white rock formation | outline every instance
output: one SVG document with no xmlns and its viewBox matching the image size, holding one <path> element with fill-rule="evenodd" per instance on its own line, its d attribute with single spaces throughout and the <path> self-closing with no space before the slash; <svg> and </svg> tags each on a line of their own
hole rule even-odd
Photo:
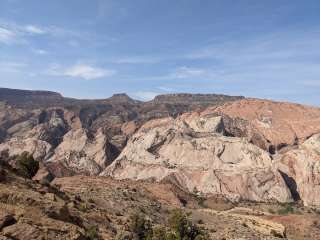
<svg viewBox="0 0 320 240">
<path fill-rule="evenodd" d="M 36 138 L 24 138 L 14 137 L 16 138 L 11 138 L 9 141 L 2 144 L 0 144 L 0 152 L 8 151 L 9 155 L 9 156 L 13 156 L 22 154 L 24 152 L 28 152 L 33 155 L 34 159 L 40 160 L 44 159 L 47 155 L 52 149 L 52 146 L 48 143 L 44 141 L 39 140 Z"/>
<path fill-rule="evenodd" d="M 316 134 L 307 140 L 297 149 L 291 150 L 286 153 L 282 156 L 279 168 L 283 174 L 285 178 L 293 193 L 296 194 L 295 198 L 301 198 L 305 206 L 320 206 L 320 139 L 320 134 Z"/>
<path fill-rule="evenodd" d="M 291 195 L 282 178 L 274 167 L 271 159 L 265 151 L 251 144 L 245 139 L 226 137 L 216 132 L 221 132 L 222 121 L 220 117 L 208 116 L 204 117 L 184 115 L 176 120 L 170 118 L 151 121 L 147 123 L 131 138 L 126 147 L 120 155 L 101 175 L 108 175 L 120 179 L 134 179 L 138 180 L 153 179 L 157 181 L 170 181 L 191 192 L 196 191 L 205 194 L 217 194 L 222 195 L 234 201 L 244 199 L 258 201 L 270 201 L 274 200 L 284 202 L 291 200 Z"/>
<path fill-rule="evenodd" d="M 110 153 L 111 153 L 109 143 L 106 137 L 101 130 L 98 130 L 97 134 L 90 138 L 86 130 L 82 128 L 77 129 L 71 129 L 68 133 L 64 135 L 63 140 L 59 146 L 55 150 L 53 156 L 46 162 L 63 162 L 65 166 L 66 166 L 76 172 L 81 173 L 85 173 L 91 175 L 97 175 L 101 170 L 105 168 L 107 164 L 111 162 Z"/>
</svg>

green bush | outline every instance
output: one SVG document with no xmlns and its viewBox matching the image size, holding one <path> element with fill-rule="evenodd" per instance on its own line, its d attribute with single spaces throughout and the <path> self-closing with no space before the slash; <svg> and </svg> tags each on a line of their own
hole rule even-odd
<svg viewBox="0 0 320 240">
<path fill-rule="evenodd" d="M 168 220 L 168 227 L 161 226 L 151 227 L 151 223 L 145 219 L 145 217 L 141 214 L 135 214 L 131 216 L 130 227 L 130 231 L 135 235 L 135 239 L 140 240 L 205 240 L 209 239 L 205 232 L 201 230 L 198 226 L 192 223 L 189 219 L 188 215 L 181 210 L 174 210 Z"/>
<path fill-rule="evenodd" d="M 178 210 L 173 211 L 169 219 L 169 225 L 172 234 L 169 237 L 170 240 L 172 239 L 177 240 L 190 240 L 201 239 L 202 235 L 204 238 L 204 233 L 195 225 L 189 220 L 187 215 L 180 209 Z"/>
<path fill-rule="evenodd" d="M 280 209 L 278 210 L 278 214 L 282 215 L 286 215 L 290 213 L 294 213 L 294 209 L 292 205 L 291 204 L 287 204 L 285 205 Z"/>
<path fill-rule="evenodd" d="M 130 216 L 130 223 L 129 227 L 131 232 L 133 232 L 136 238 L 137 239 L 141 240 L 148 239 L 152 233 L 151 223 L 147 220 L 146 220 L 145 216 L 139 213 L 134 213 L 134 214 Z"/>
<path fill-rule="evenodd" d="M 34 159 L 32 155 L 27 152 L 23 152 L 22 154 L 16 157 L 16 167 L 18 171 L 19 174 L 26 178 L 32 178 L 36 174 L 39 169 L 39 162 Z"/>
<path fill-rule="evenodd" d="M 152 227 L 150 221 L 146 220 L 144 215 L 136 213 L 130 217 L 130 231 L 135 234 L 135 239 L 142 240 L 209 240 L 208 236 L 199 228 L 195 225 L 189 220 L 188 215 L 181 210 L 174 210 L 171 214 L 168 220 L 168 227 L 162 226 Z"/>
<path fill-rule="evenodd" d="M 276 213 L 274 209 L 269 208 L 268 211 L 270 214 L 275 214 Z"/>
<path fill-rule="evenodd" d="M 151 232 L 147 237 L 146 240 L 167 240 L 166 235 L 166 231 L 165 227 L 159 226 L 158 227 L 154 227 L 152 230 L 152 234 Z"/>
<path fill-rule="evenodd" d="M 99 236 L 98 232 L 98 228 L 95 226 L 91 226 L 87 228 L 86 233 L 86 237 L 90 240 L 96 240 L 100 239 Z"/>
</svg>

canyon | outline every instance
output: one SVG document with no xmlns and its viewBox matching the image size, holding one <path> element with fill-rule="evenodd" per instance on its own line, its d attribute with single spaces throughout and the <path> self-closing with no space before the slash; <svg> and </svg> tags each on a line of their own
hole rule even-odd
<svg viewBox="0 0 320 240">
<path fill-rule="evenodd" d="M 113 239 L 120 231 L 125 231 L 125 207 L 149 206 L 155 222 L 161 223 L 164 213 L 158 216 L 155 205 L 162 209 L 185 208 L 190 210 L 194 219 L 204 218 L 207 229 L 228 220 L 228 226 L 234 230 L 233 222 L 240 230 L 232 237 L 231 230 L 224 233 L 211 232 L 213 239 L 226 236 L 234 240 L 242 234 L 245 239 L 275 239 L 279 237 L 291 239 L 316 239 L 319 233 L 315 221 L 320 204 L 320 108 L 298 104 L 259 99 L 212 94 L 175 94 L 161 95 L 148 102 L 137 101 L 124 94 L 116 94 L 107 99 L 85 100 L 66 98 L 56 92 L 6 89 L 2 88 L 0 92 L 0 159 L 8 165 L 3 171 L 12 181 L 1 185 L 3 196 L 14 196 L 8 185 L 18 186 L 22 205 L 28 201 L 24 196 L 29 194 L 32 199 L 41 199 L 38 203 L 46 209 L 46 201 L 58 209 L 68 205 L 70 212 L 68 230 L 63 239 L 85 239 L 85 230 L 89 225 L 75 223 L 75 216 L 83 218 L 92 225 L 94 217 L 89 216 L 92 212 L 89 206 L 84 215 L 79 209 L 81 204 L 94 205 L 100 215 L 101 223 L 96 223 L 103 239 Z M 30 153 L 40 164 L 40 169 L 29 185 L 14 174 L 15 158 L 25 152 Z M 37 239 L 41 239 L 43 228 L 35 227 L 36 223 L 17 216 L 19 211 L 26 211 L 24 207 L 10 207 L 10 200 L 0 195 L 0 199 L 4 199 L 2 210 L 15 216 L 17 222 L 3 229 L 3 236 L 13 239 L 15 230 L 9 230 L 18 224 L 27 228 L 26 224 L 33 226 Z M 299 230 L 291 228 L 300 220 L 296 215 L 282 216 L 268 211 L 270 207 L 278 209 L 286 204 L 301 212 L 308 226 L 304 226 L 309 232 L 299 237 Z M 106 215 L 113 219 L 108 226 L 101 227 L 106 221 Z M 114 212 L 114 208 L 120 201 L 124 207 Z M 43 182 L 50 185 L 42 195 Z M 54 221 L 46 214 L 44 222 Z M 126 199 L 124 191 L 131 195 L 131 200 Z M 220 210 L 218 206 L 227 206 L 227 209 Z M 203 200 L 206 207 L 199 203 L 199 199 Z M 53 223 L 58 230 L 60 223 Z M 239 222 L 247 226 L 238 227 Z M 52 236 L 59 231 L 55 230 Z"/>
</svg>

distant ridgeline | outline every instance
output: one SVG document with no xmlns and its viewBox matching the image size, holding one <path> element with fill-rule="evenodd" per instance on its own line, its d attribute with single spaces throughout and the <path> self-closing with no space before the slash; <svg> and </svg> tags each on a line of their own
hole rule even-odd
<svg viewBox="0 0 320 240">
<path fill-rule="evenodd" d="M 229 101 L 233 101 L 245 98 L 241 96 L 231 96 L 215 94 L 185 94 L 187 93 L 162 95 L 156 96 L 153 100 L 146 102 L 139 101 L 131 98 L 126 93 L 115 94 L 111 97 L 106 99 L 102 99 L 90 100 L 69 98 L 63 97 L 60 93 L 47 91 L 20 90 L 16 89 L 0 88 L 0 102 L 4 102 L 13 107 L 30 109 L 54 107 L 70 107 L 100 105 L 114 105 L 112 104 L 120 105 L 133 105 L 140 109 L 146 108 L 152 111 L 154 107 L 165 104 L 168 105 L 180 105 L 187 106 L 196 105 L 203 106 L 219 104 Z"/>
</svg>

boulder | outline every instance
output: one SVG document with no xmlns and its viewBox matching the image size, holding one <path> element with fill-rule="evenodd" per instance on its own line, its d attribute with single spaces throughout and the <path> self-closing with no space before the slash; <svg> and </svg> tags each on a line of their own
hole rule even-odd
<svg viewBox="0 0 320 240">
<path fill-rule="evenodd" d="M 32 179 L 32 180 L 37 181 L 43 184 L 50 183 L 54 178 L 54 176 L 48 171 L 46 167 L 43 166 L 42 165 L 36 174 Z"/>
</svg>

